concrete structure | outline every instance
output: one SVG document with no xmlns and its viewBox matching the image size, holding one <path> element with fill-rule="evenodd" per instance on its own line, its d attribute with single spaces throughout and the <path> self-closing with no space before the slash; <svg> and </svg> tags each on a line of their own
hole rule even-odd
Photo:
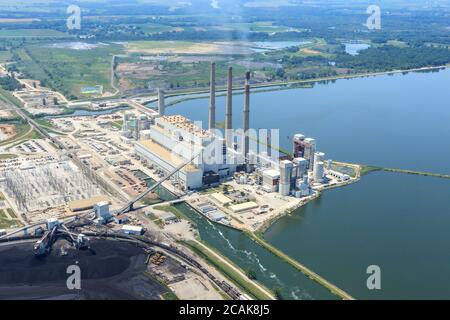
<svg viewBox="0 0 450 320">
<path fill-rule="evenodd" d="M 138 155 L 146 159 L 167 173 L 170 172 L 178 166 L 187 161 L 195 154 L 201 154 L 193 163 L 183 168 L 175 177 L 186 189 L 196 189 L 206 185 L 212 185 L 218 183 L 221 178 L 225 178 L 233 175 L 237 168 L 241 166 L 244 162 L 244 157 L 233 149 L 227 147 L 224 139 L 217 137 L 212 133 L 201 128 L 182 116 L 166 116 L 155 119 L 155 124 L 151 126 L 151 134 L 150 139 L 142 140 L 135 144 L 135 150 Z"/>
<path fill-rule="evenodd" d="M 133 116 L 133 113 L 126 111 L 123 116 L 123 121 L 122 132 L 131 132 L 130 125 L 130 121 Z"/>
<path fill-rule="evenodd" d="M 177 220 L 178 219 L 176 215 L 170 212 L 161 212 L 156 215 L 166 223 L 172 222 Z"/>
<path fill-rule="evenodd" d="M 264 190 L 267 192 L 277 192 L 279 188 L 280 176 L 280 172 L 276 170 L 270 169 L 263 171 L 262 175 L 263 177 L 262 185 Z"/>
<path fill-rule="evenodd" d="M 314 165 L 314 173 L 313 171 L 314 181 L 316 183 L 322 183 L 325 175 L 324 168 L 324 162 L 316 162 Z"/>
<path fill-rule="evenodd" d="M 230 207 L 230 211 L 231 209 L 234 213 L 238 213 L 255 209 L 259 207 L 257 203 L 250 201 L 252 202 L 248 202 L 231 206 Z"/>
<path fill-rule="evenodd" d="M 233 87 L 232 89 L 233 83 L 233 71 L 232 67 L 229 67 L 228 72 L 227 92 L 226 111 L 225 130 L 227 146 L 231 148 L 233 148 L 233 134 L 232 129 L 233 131 L 232 118 L 232 111 Z"/>
<path fill-rule="evenodd" d="M 158 112 L 160 116 L 164 116 L 165 114 L 165 95 L 163 90 L 162 89 L 158 89 Z"/>
<path fill-rule="evenodd" d="M 143 228 L 139 226 L 136 226 L 124 225 L 121 230 L 122 232 L 123 233 L 127 235 L 142 235 L 144 232 Z"/>
<path fill-rule="evenodd" d="M 314 155 L 314 163 L 319 162 L 325 162 L 325 154 L 322 152 L 316 152 Z"/>
<path fill-rule="evenodd" d="M 246 76 L 244 94 L 244 98 L 243 119 L 243 127 L 244 135 L 243 148 L 244 156 L 247 156 L 249 152 L 249 131 L 248 133 L 250 126 L 250 72 L 246 72 Z"/>
<path fill-rule="evenodd" d="M 154 120 L 145 114 L 141 114 L 136 117 L 133 113 L 129 112 L 125 112 L 123 119 L 123 124 L 121 134 L 124 137 L 129 138 L 127 139 L 133 138 L 136 140 L 141 140 L 141 132 L 149 129 L 153 121 Z"/>
<path fill-rule="evenodd" d="M 115 223 L 119 224 L 123 224 L 128 222 L 129 221 L 129 217 L 127 215 L 123 214 L 124 215 L 120 215 L 116 216 L 113 218 Z"/>
<path fill-rule="evenodd" d="M 143 140 L 147 140 L 151 139 L 151 130 L 144 130 L 140 132 L 140 138 Z"/>
<path fill-rule="evenodd" d="M 202 213 L 205 214 L 212 212 L 217 210 L 217 208 L 209 203 L 205 202 L 206 203 L 201 203 L 197 205 L 198 210 Z"/>
<path fill-rule="evenodd" d="M 323 182 L 323 179 L 325 175 L 325 163 L 324 165 L 325 154 L 321 152 L 316 152 L 314 155 L 314 163 L 313 170 L 314 182 L 318 183 Z"/>
<path fill-rule="evenodd" d="M 293 140 L 293 150 L 294 158 L 303 158 L 305 149 L 304 141 L 306 137 L 302 134 L 295 134 Z"/>
<path fill-rule="evenodd" d="M 51 218 L 47 220 L 47 228 L 48 230 L 52 230 L 53 228 L 61 225 L 61 222 L 57 219 L 55 218 Z"/>
<path fill-rule="evenodd" d="M 68 208 L 73 212 L 88 210 L 94 208 L 95 205 L 101 202 L 109 202 L 109 198 L 106 196 L 97 196 L 88 199 L 84 199 L 72 201 L 68 203 Z"/>
<path fill-rule="evenodd" d="M 316 140 L 311 138 L 306 138 L 304 141 L 304 157 L 308 162 L 308 168 L 311 172 L 313 170 L 314 166 L 314 155 L 316 152 Z"/>
<path fill-rule="evenodd" d="M 288 196 L 290 193 L 291 189 L 292 177 L 294 165 L 291 161 L 287 160 L 284 160 L 280 162 L 280 178 L 279 189 L 279 193 L 284 196 Z"/>
<path fill-rule="evenodd" d="M 219 210 L 215 210 L 215 211 L 210 212 L 207 214 L 210 219 L 216 222 L 220 222 L 220 221 L 225 219 L 226 217 L 225 213 Z"/>
<path fill-rule="evenodd" d="M 101 202 L 100 202 L 95 205 L 94 208 L 96 215 L 97 218 L 102 218 L 105 220 L 107 220 L 111 218 L 111 215 L 109 209 L 109 202 L 105 201 Z"/>
<path fill-rule="evenodd" d="M 331 177 L 339 180 L 340 181 L 347 181 L 351 179 L 351 177 L 349 175 L 335 171 L 331 170 L 328 170 L 327 173 L 327 175 L 331 176 Z"/>
<path fill-rule="evenodd" d="M 294 165 L 295 177 L 298 179 L 302 179 L 307 175 L 308 167 L 308 162 L 306 159 L 299 157 L 301 158 L 295 158 L 293 161 Z"/>
<path fill-rule="evenodd" d="M 209 114 L 209 118 L 208 127 L 211 131 L 215 129 L 216 119 L 216 103 L 215 99 L 216 91 L 215 86 L 216 78 L 215 71 L 216 65 L 213 61 L 211 64 L 210 89 L 210 99 Z"/>
<path fill-rule="evenodd" d="M 328 172 L 329 171 L 333 169 L 332 165 L 333 167 L 333 162 L 332 160 L 329 160 L 325 161 L 325 168 Z"/>
<path fill-rule="evenodd" d="M 230 204 L 234 201 L 232 200 L 226 196 L 221 193 L 214 193 L 210 195 L 214 200 L 218 202 L 223 206 Z"/>
<path fill-rule="evenodd" d="M 306 176 L 302 179 L 298 179 L 297 182 L 295 195 L 298 199 L 299 198 L 311 195 L 311 188 L 309 182 L 309 180 L 307 176 Z"/>
</svg>

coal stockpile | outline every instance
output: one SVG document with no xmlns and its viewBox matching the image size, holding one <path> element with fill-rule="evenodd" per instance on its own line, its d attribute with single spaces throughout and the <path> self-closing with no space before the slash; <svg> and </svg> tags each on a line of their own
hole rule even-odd
<svg viewBox="0 0 450 320">
<path fill-rule="evenodd" d="M 0 246 L 0 299 L 93 299 L 125 299 L 129 300 L 140 299 L 156 300 L 167 291 L 164 287 L 146 273 L 146 254 L 133 244 L 115 241 L 99 240 L 92 241 L 90 250 L 77 251 L 71 247 L 63 240 L 58 240 L 50 254 L 43 257 L 36 257 L 33 252 L 33 243 L 12 244 Z M 67 273 L 68 267 L 74 265 L 79 266 L 81 273 L 81 289 L 70 290 L 67 286 L 67 280 L 71 274 Z"/>
</svg>

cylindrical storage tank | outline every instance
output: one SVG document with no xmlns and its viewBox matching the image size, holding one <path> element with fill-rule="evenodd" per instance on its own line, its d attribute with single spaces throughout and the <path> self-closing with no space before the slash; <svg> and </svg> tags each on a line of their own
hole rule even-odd
<svg viewBox="0 0 450 320">
<path fill-rule="evenodd" d="M 320 162 L 324 162 L 325 156 L 326 155 L 322 152 L 316 152 L 314 155 L 314 163 Z"/>
<path fill-rule="evenodd" d="M 316 162 L 314 166 L 314 180 L 317 184 L 318 183 L 323 181 L 324 173 L 324 163 L 322 162 Z"/>
<path fill-rule="evenodd" d="M 290 195 L 291 185 L 289 184 L 285 185 L 287 184 L 280 184 L 279 187 L 279 193 L 283 196 L 288 196 Z"/>
</svg>

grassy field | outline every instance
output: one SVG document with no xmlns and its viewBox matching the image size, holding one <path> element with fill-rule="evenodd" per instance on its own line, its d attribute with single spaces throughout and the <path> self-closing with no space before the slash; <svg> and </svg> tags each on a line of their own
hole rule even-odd
<svg viewBox="0 0 450 320">
<path fill-rule="evenodd" d="M 14 96 L 8 91 L 7 91 L 2 88 L 0 88 L 0 100 L 7 102 L 7 103 L 11 103 L 20 108 L 24 107 L 23 106 L 22 102 Z"/>
<path fill-rule="evenodd" d="M 112 121 L 108 123 L 110 124 L 110 125 L 120 130 L 122 129 L 123 125 L 123 121 Z"/>
<path fill-rule="evenodd" d="M 178 28 L 176 28 L 166 25 L 154 23 L 149 23 L 145 24 L 142 24 L 138 25 L 141 29 L 141 30 L 147 34 L 157 33 L 164 32 L 168 32 L 176 30 Z"/>
<path fill-rule="evenodd" d="M 164 61 L 158 63 L 158 72 L 151 72 L 140 74 L 140 72 L 129 74 L 122 74 L 120 75 L 122 79 L 126 79 L 135 86 L 140 87 L 147 87 L 148 83 L 150 83 L 152 87 L 159 87 L 160 85 L 174 89 L 186 88 L 205 87 L 209 86 L 210 68 L 210 62 L 205 61 L 193 63 L 173 62 Z M 217 62 L 216 71 L 217 82 L 225 82 L 227 71 L 229 65 L 226 61 Z M 243 65 L 231 64 L 236 75 L 244 74 L 246 69 Z M 148 66 L 148 64 L 144 64 L 141 66 Z M 124 62 L 128 62 L 126 59 Z"/>
<path fill-rule="evenodd" d="M 369 174 L 371 172 L 380 171 L 384 169 L 382 167 L 374 166 L 362 165 L 361 168 L 361 176 Z"/>
<path fill-rule="evenodd" d="M 8 61 L 11 57 L 12 56 L 10 52 L 8 51 L 0 51 L 0 63 L 4 63 Z"/>
<path fill-rule="evenodd" d="M 0 146 L 13 143 L 13 144 L 7 147 L 6 150 L 10 150 L 12 148 L 21 144 L 26 141 L 36 139 L 41 139 L 42 137 L 40 133 L 33 129 L 29 133 L 25 133 L 27 134 L 20 136 L 16 136 L 18 137 L 11 139 L 13 140 L 8 140 L 1 143 Z"/>
<path fill-rule="evenodd" d="M 16 219 L 16 215 L 15 214 L 11 209 L 7 209 L 9 214 L 13 220 L 9 219 L 4 210 L 0 210 L 0 229 L 8 229 L 17 226 L 21 226 L 22 224 L 18 221 L 14 219 Z"/>
<path fill-rule="evenodd" d="M 219 28 L 232 31 L 247 32 L 266 32 L 270 33 L 275 32 L 286 32 L 292 29 L 285 26 L 277 25 L 272 22 L 268 21 L 257 21 L 259 22 L 245 23 L 235 23 L 225 24 L 223 28 L 221 27 Z"/>
<path fill-rule="evenodd" d="M 346 174 L 352 177 L 352 178 L 356 178 L 357 174 L 357 173 L 354 167 L 340 163 L 338 163 L 334 162 L 333 164 L 332 162 L 332 169 L 338 172 Z"/>
<path fill-rule="evenodd" d="M 0 38 L 54 38 L 69 37 L 69 35 L 65 33 L 59 31 L 48 29 L 0 29 Z"/>
<path fill-rule="evenodd" d="M 34 44 L 18 50 L 17 53 L 21 60 L 18 64 L 19 69 L 34 79 L 44 81 L 43 85 L 45 85 L 57 90 L 67 96 L 72 98 L 81 96 L 81 88 L 87 86 L 103 85 L 105 91 L 111 91 L 110 83 L 112 55 L 120 53 L 122 48 L 120 45 L 111 45 L 98 47 L 90 50 L 75 50 L 67 48 L 51 48 L 47 45 L 38 45 Z"/>
</svg>

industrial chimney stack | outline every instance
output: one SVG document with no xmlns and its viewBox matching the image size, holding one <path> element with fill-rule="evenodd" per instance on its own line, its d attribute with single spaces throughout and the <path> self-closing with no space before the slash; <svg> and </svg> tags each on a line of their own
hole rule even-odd
<svg viewBox="0 0 450 320">
<path fill-rule="evenodd" d="M 233 131 L 232 119 L 233 115 L 232 114 L 232 104 L 233 94 L 232 90 L 233 84 L 233 71 L 232 67 L 229 67 L 228 72 L 228 83 L 227 92 L 226 113 L 225 130 L 226 138 L 226 142 L 228 147 L 233 147 L 233 134 L 232 129 Z"/>
<path fill-rule="evenodd" d="M 249 152 L 249 134 L 250 120 L 249 116 L 250 110 L 250 72 L 246 72 L 245 89 L 245 93 L 243 115 L 243 128 L 245 137 L 244 138 L 244 155 L 246 158 Z"/>
<path fill-rule="evenodd" d="M 158 111 L 160 116 L 164 116 L 165 114 L 165 95 L 163 90 L 162 89 L 158 89 Z"/>
<path fill-rule="evenodd" d="M 215 76 L 216 78 L 215 71 L 216 67 L 215 62 L 211 63 L 211 69 L 210 90 L 210 99 L 209 120 L 209 130 L 212 130 L 211 131 L 215 129 L 216 119 L 216 103 L 215 98 L 216 92 L 215 83 L 216 81 Z"/>
</svg>

